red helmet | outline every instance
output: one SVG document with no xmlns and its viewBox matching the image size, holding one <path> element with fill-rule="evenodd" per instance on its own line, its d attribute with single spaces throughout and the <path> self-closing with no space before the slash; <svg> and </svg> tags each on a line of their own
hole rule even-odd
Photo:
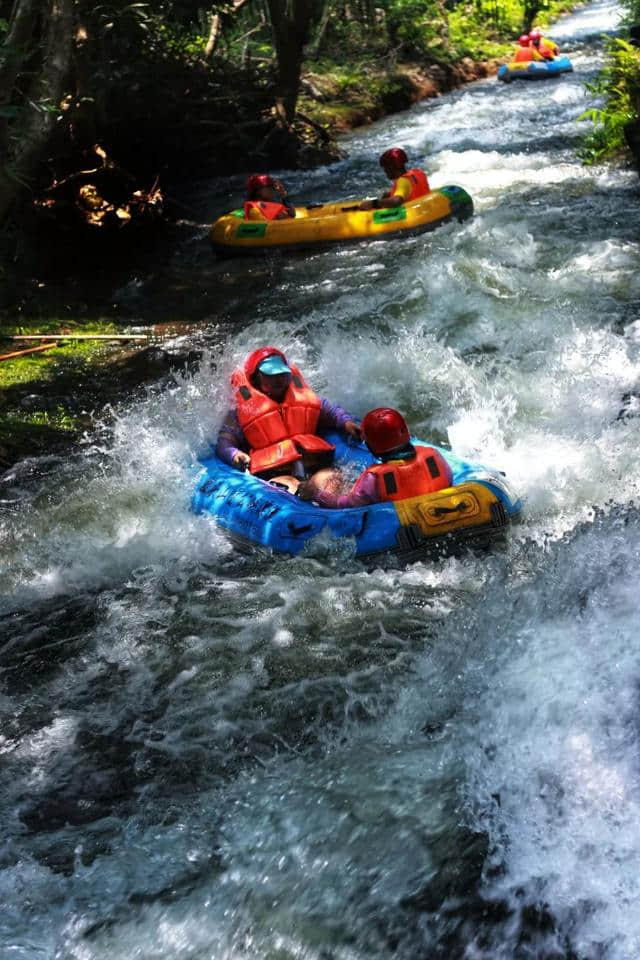
<svg viewBox="0 0 640 960">
<path fill-rule="evenodd" d="M 377 408 L 366 413 L 361 425 L 361 431 L 364 441 L 374 455 L 380 456 L 405 447 L 409 442 L 410 437 L 407 425 L 403 417 L 397 410 L 390 408 Z"/>
<path fill-rule="evenodd" d="M 540 29 L 539 28 L 535 28 L 529 32 L 529 39 L 533 41 L 533 40 L 542 38 L 542 33 Z"/>
<path fill-rule="evenodd" d="M 246 187 L 247 185 L 247 191 L 249 198 L 252 198 L 258 189 L 264 187 L 274 187 L 274 182 L 272 176 L 265 174 L 259 174 L 248 177 Z"/>
<path fill-rule="evenodd" d="M 518 42 L 522 47 L 528 47 L 529 45 L 529 39 L 530 39 L 528 34 L 524 34 L 519 37 Z"/>
<path fill-rule="evenodd" d="M 261 363 L 270 356 L 277 356 L 281 358 L 286 365 L 287 363 L 285 355 L 277 348 L 270 346 L 266 346 L 255 350 L 246 358 L 244 365 L 244 371 L 249 380 L 253 377 Z"/>
<path fill-rule="evenodd" d="M 407 155 L 403 149 L 395 147 L 387 150 L 380 156 L 380 166 L 385 167 L 387 163 L 391 162 L 400 165 L 405 165 L 408 161 Z"/>
</svg>

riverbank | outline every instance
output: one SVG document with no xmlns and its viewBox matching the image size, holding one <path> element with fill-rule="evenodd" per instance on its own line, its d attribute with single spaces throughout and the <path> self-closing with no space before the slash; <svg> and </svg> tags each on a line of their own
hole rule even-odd
<svg viewBox="0 0 640 960">
<path fill-rule="evenodd" d="M 189 349 L 168 351 L 161 344 L 169 331 L 155 327 L 137 328 L 133 331 L 109 321 L 83 323 L 78 321 L 64 322 L 39 320 L 0 327 L 0 473 L 25 457 L 66 454 L 81 442 L 86 433 L 94 430 L 97 415 L 103 424 L 109 421 L 108 409 L 123 399 L 141 395 L 147 385 L 168 382 L 172 372 L 197 365 L 201 353 Z M 27 353 L 9 360 L 1 360 L 6 353 L 24 351 L 47 341 L 25 341 L 8 339 L 11 335 L 41 334 L 47 332 L 63 333 L 78 337 L 98 336 L 105 339 L 66 339 L 43 352 Z M 124 333 L 135 333 L 138 339 L 122 340 Z"/>
<path fill-rule="evenodd" d="M 522 29 L 522 9 L 515 3 L 506 2 L 497 20 L 495 14 L 465 3 L 458 4 L 448 14 L 446 37 L 440 37 L 434 47 L 424 51 L 422 56 L 406 56 L 407 45 L 394 48 L 377 46 L 374 38 L 353 57 L 339 45 L 328 51 L 329 55 L 306 61 L 303 65 L 298 111 L 328 132 L 332 137 L 398 112 L 422 100 L 439 96 L 464 85 L 496 74 L 499 66 L 510 60 L 516 38 Z M 565 0 L 549 0 L 534 22 L 544 30 L 552 33 L 551 23 L 586 5 Z"/>
<path fill-rule="evenodd" d="M 390 70 L 381 69 L 379 63 L 366 61 L 350 68 L 340 67 L 336 64 L 313 64 L 302 76 L 302 93 L 299 99 L 300 111 L 328 131 L 332 137 L 406 109 L 421 100 L 439 96 L 463 85 L 493 75 L 507 57 L 476 61 L 467 56 L 459 61 L 426 65 L 413 61 L 398 64 Z"/>
</svg>

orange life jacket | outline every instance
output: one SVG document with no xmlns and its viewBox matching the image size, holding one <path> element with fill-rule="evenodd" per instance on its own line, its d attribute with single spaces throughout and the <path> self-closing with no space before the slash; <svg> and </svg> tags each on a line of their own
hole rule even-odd
<svg viewBox="0 0 640 960">
<path fill-rule="evenodd" d="M 539 45 L 540 46 L 535 47 L 536 51 L 541 55 L 543 59 L 548 60 L 554 60 L 554 54 L 551 48 L 545 45 L 543 46 L 542 40 Z"/>
<path fill-rule="evenodd" d="M 410 180 L 412 184 L 412 191 L 407 200 L 415 200 L 429 193 L 430 189 L 426 174 L 421 170 L 417 168 L 412 168 L 404 173 L 394 181 L 392 189 L 389 195 L 394 196 L 396 189 L 397 179 L 406 178 Z"/>
<path fill-rule="evenodd" d="M 234 371 L 231 377 L 231 383 L 234 390 L 238 422 L 251 449 L 250 472 L 257 474 L 287 466 L 302 459 L 304 454 L 332 454 L 336 447 L 315 435 L 321 409 L 321 400 L 306 384 L 299 369 L 293 364 L 289 364 L 293 375 L 283 401 L 279 404 L 253 386 L 242 369 Z"/>
<path fill-rule="evenodd" d="M 375 475 L 377 492 L 381 501 L 391 501 L 402 500 L 435 492 L 450 486 L 452 482 L 452 470 L 442 455 L 432 448 L 419 446 L 415 448 L 415 456 L 407 460 L 392 460 L 369 467 L 366 472 Z"/>
<path fill-rule="evenodd" d="M 538 51 L 531 47 L 518 47 L 513 57 L 513 62 L 524 62 L 539 61 L 544 58 L 538 53 Z"/>
<path fill-rule="evenodd" d="M 273 220 L 277 219 L 278 215 L 283 212 L 288 215 L 287 209 L 283 204 L 276 202 L 254 201 L 245 201 L 244 206 L 244 215 L 245 219 L 249 219 L 249 214 L 251 209 L 256 209 L 265 220 Z"/>
</svg>

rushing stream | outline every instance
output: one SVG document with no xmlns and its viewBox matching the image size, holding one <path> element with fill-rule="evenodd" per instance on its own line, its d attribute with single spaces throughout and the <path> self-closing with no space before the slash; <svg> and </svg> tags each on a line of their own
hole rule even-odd
<svg viewBox="0 0 640 960">
<path fill-rule="evenodd" d="M 360 960 L 637 959 L 640 954 L 640 652 L 637 609 L 640 568 L 640 420 L 635 416 L 640 375 L 640 196 L 637 175 L 614 168 L 583 169 L 574 153 L 590 98 L 584 86 L 601 64 L 600 33 L 616 29 L 616 6 L 596 1 L 552 30 L 574 61 L 575 73 L 543 84 L 481 82 L 356 132 L 344 142 L 350 156 L 335 167 L 284 177 L 300 201 L 372 193 L 382 184 L 376 158 L 383 147 L 401 143 L 417 164 L 425 157 L 433 186 L 457 182 L 475 197 L 476 217 L 422 236 L 262 261 L 215 263 L 201 233 L 177 249 L 163 274 L 133 283 L 118 294 L 131 313 L 150 323 L 161 302 L 200 325 L 192 340 L 205 350 L 201 369 L 122 409 L 74 457 L 24 462 L 0 479 L 0 673 L 0 958 L 6 960 Z M 249 348 L 275 342 L 298 362 L 315 388 L 360 416 L 371 406 L 389 404 L 402 408 L 417 434 L 449 441 L 457 453 L 501 467 L 525 501 L 525 518 L 502 549 L 398 569 L 366 571 L 351 558 L 349 543 L 319 543 L 302 558 L 269 562 L 238 556 L 208 520 L 188 511 L 196 463 L 227 409 L 227 375 Z M 203 219 L 238 202 L 242 180 L 194 187 Z"/>
</svg>

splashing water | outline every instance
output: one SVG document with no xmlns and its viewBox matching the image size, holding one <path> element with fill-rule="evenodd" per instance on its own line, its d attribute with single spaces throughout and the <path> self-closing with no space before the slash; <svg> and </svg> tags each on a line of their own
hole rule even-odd
<svg viewBox="0 0 640 960">
<path fill-rule="evenodd" d="M 377 156 L 383 146 L 403 144 L 416 164 L 425 159 L 432 184 L 459 183 L 475 197 L 475 219 L 421 237 L 239 264 L 213 264 L 203 244 L 177 247 L 167 282 L 192 289 L 185 310 L 200 313 L 209 347 L 198 371 L 113 412 L 113 421 L 75 456 L 20 464 L 2 478 L 1 656 L 0 953 L 21 960 L 276 958 L 601 958 L 633 960 L 638 956 L 638 723 L 637 579 L 640 572 L 638 421 L 623 401 L 640 383 L 638 186 L 631 172 L 579 166 L 574 148 L 584 126 L 575 119 L 590 104 L 583 85 L 601 63 L 595 36 L 616 29 L 617 8 L 596 2 L 562 21 L 554 32 L 574 61 L 575 73 L 545 84 L 482 82 L 346 137 L 347 159 L 330 168 L 284 177 L 299 199 L 357 196 L 381 187 Z M 448 440 L 458 453 L 500 466 L 526 501 L 526 519 L 502 551 L 366 573 L 343 543 L 295 560 L 238 557 L 207 519 L 188 512 L 194 473 L 226 410 L 228 373 L 255 344 L 276 342 L 301 365 L 313 387 L 359 415 L 379 403 L 401 407 L 418 435 Z M 201 205 L 232 206 L 242 189 L 239 177 L 201 193 Z M 136 293 L 151 313 L 158 280 L 150 278 Z"/>
</svg>

